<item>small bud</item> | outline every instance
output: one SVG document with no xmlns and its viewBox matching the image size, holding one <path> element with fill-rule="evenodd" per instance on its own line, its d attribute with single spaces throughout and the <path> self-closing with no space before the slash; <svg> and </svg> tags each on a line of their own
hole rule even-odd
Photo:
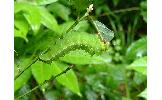
<svg viewBox="0 0 162 100">
<path fill-rule="evenodd" d="M 88 11 L 92 11 L 93 9 L 93 4 L 91 4 L 88 9 L 90 10 Z"/>
<path fill-rule="evenodd" d="M 93 4 L 91 4 L 87 9 L 87 13 L 86 11 L 85 16 L 88 16 L 91 11 L 93 10 Z"/>
</svg>

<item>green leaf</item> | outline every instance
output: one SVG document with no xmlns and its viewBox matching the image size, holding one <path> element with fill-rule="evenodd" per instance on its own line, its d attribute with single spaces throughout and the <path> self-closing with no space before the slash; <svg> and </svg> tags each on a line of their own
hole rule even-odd
<svg viewBox="0 0 162 100">
<path fill-rule="evenodd" d="M 70 31 L 81 31 L 79 32 L 87 31 L 89 29 L 89 25 L 87 21 L 85 20 L 81 21 Z M 61 28 L 60 33 L 64 33 L 67 34 L 65 33 L 71 26 L 72 24 L 73 26 L 74 21 L 68 21 L 60 25 L 60 30 Z"/>
<path fill-rule="evenodd" d="M 96 73 L 103 73 L 103 71 L 106 75 L 105 76 L 107 77 L 103 78 L 106 80 L 106 86 L 107 84 L 108 88 L 112 89 L 116 89 L 120 84 L 121 82 L 122 84 L 125 80 L 124 79 L 125 68 L 125 65 L 119 64 L 108 64 L 107 62 L 107 65 L 103 64 L 96 65 L 92 65 L 92 68 L 96 70 Z"/>
<path fill-rule="evenodd" d="M 53 12 L 54 15 L 57 16 L 61 17 L 63 20 L 68 21 L 69 20 L 70 10 L 70 9 L 61 4 L 57 2 L 52 4 L 51 4 L 48 6 L 46 7 L 50 10 L 49 11 Z"/>
<path fill-rule="evenodd" d="M 119 2 L 119 0 L 112 0 L 115 7 L 116 6 L 117 6 Z"/>
<path fill-rule="evenodd" d="M 73 25 L 74 21 L 68 21 L 62 24 L 60 24 L 60 33 L 65 33 L 66 35 L 66 31 Z"/>
<path fill-rule="evenodd" d="M 19 3 L 15 2 L 14 5 L 14 12 L 15 14 L 21 11 L 23 12 L 23 14 L 30 25 L 35 34 L 37 33 L 40 27 L 41 23 L 41 18 L 40 13 L 37 6 L 34 5 L 30 3 L 25 3 L 21 2 Z"/>
<path fill-rule="evenodd" d="M 36 0 L 37 4 L 40 5 L 45 5 L 50 4 L 59 0 Z"/>
<path fill-rule="evenodd" d="M 66 73 L 65 73 L 55 79 L 59 82 L 59 83 L 63 85 L 73 92 L 80 96 L 81 96 L 81 94 L 79 88 L 78 81 L 76 76 L 72 69 L 70 70 Z M 68 66 L 68 65 L 58 62 L 54 62 L 50 65 L 53 67 L 53 75 L 55 76 L 65 70 Z"/>
<path fill-rule="evenodd" d="M 147 55 L 147 38 L 145 37 L 142 38 L 132 43 L 128 48 L 126 52 L 126 58 L 129 60 L 134 60 L 134 59 L 142 57 Z"/>
<path fill-rule="evenodd" d="M 61 61 L 63 61 L 74 64 L 89 64 L 91 60 L 91 55 L 83 50 L 74 50 L 76 51 L 71 51 L 70 53 L 65 55 L 65 56 L 60 58 Z"/>
<path fill-rule="evenodd" d="M 143 57 L 134 61 L 134 62 L 127 67 L 128 69 L 132 69 L 136 71 L 145 75 L 147 75 L 147 56 L 146 56 L 144 57 Z"/>
<path fill-rule="evenodd" d="M 38 8 L 41 15 L 41 23 L 48 28 L 56 32 L 57 34 L 59 30 L 59 28 L 58 24 L 55 18 L 49 13 L 47 9 L 43 7 L 40 7 Z"/>
<path fill-rule="evenodd" d="M 50 65 L 39 61 L 40 62 L 37 62 L 31 66 L 32 73 L 34 77 L 39 84 L 43 83 L 45 80 L 49 80 L 52 76 L 52 69 Z"/>
<path fill-rule="evenodd" d="M 25 85 L 31 76 L 31 70 L 29 69 L 27 70 L 20 76 L 15 80 L 14 81 L 14 91 L 16 91 L 24 85 Z"/>
<path fill-rule="evenodd" d="M 60 57 L 60 60 L 68 63 L 74 64 L 78 64 L 82 65 L 87 64 L 93 64 L 106 63 L 105 58 L 104 58 L 100 56 L 95 55 L 91 56 L 91 54 L 90 54 L 84 50 L 74 50 L 76 51 L 72 51 L 64 56 L 65 57 Z"/>
<path fill-rule="evenodd" d="M 14 70 L 15 72 L 14 72 L 14 76 L 15 78 L 18 76 L 19 76 L 20 73 L 22 72 L 23 70 L 27 69 L 28 67 L 30 67 L 31 64 L 33 64 L 33 62 L 35 62 L 37 60 L 37 58 L 30 57 L 30 58 L 20 57 L 19 59 L 15 59 L 15 62 L 16 64 L 15 65 L 14 68 L 15 70 Z M 20 60 L 19 59 L 20 59 Z M 21 75 L 20 75 L 21 76 Z"/>
<path fill-rule="evenodd" d="M 90 4 L 92 1 L 93 0 L 70 0 L 70 2 L 74 8 L 75 8 L 78 13 L 79 13 L 84 10 L 86 10 L 86 8 L 88 8 Z"/>
<path fill-rule="evenodd" d="M 140 4 L 141 12 L 142 17 L 143 15 L 143 19 L 147 24 L 147 1 L 142 1 Z"/>
<path fill-rule="evenodd" d="M 24 50 L 28 53 L 37 51 L 42 52 L 45 50 L 48 50 L 46 49 L 52 46 L 50 45 L 54 45 L 56 41 L 59 37 L 54 31 L 50 30 L 43 30 L 45 31 L 41 31 L 40 34 L 37 35 L 31 39 L 30 40 L 28 43 L 26 47 L 26 50 Z"/>
<path fill-rule="evenodd" d="M 14 22 L 14 37 L 20 37 L 24 39 L 25 39 L 26 42 L 28 42 L 27 36 L 26 38 L 29 28 L 29 26 L 26 20 L 22 18 L 18 18 L 20 19 L 15 19 Z"/>
<path fill-rule="evenodd" d="M 73 30 L 83 32 L 83 31 L 87 31 L 90 27 L 88 21 L 84 20 L 82 21 L 81 21 L 75 26 Z"/>
<path fill-rule="evenodd" d="M 147 100 L 147 87 L 143 92 L 138 95 L 140 97 L 142 97 L 146 99 Z"/>
<path fill-rule="evenodd" d="M 32 30 L 33 28 L 34 33 L 37 33 L 40 27 L 41 23 L 48 28 L 56 32 L 58 32 L 59 28 L 59 27 L 55 18 L 50 14 L 46 8 L 37 6 L 29 3 L 15 3 L 15 13 L 17 13 L 21 11 L 23 11 L 23 15 L 24 15 L 28 22 L 31 26 Z"/>
<path fill-rule="evenodd" d="M 114 32 L 113 32 L 105 26 L 105 25 L 98 21 L 93 21 L 94 24 L 97 30 L 99 35 L 103 41 L 110 42 L 114 37 Z"/>
</svg>

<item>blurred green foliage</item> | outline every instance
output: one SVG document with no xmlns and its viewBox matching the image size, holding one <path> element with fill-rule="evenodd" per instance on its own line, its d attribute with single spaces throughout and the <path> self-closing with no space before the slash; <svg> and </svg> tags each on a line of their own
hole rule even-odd
<svg viewBox="0 0 162 100">
<path fill-rule="evenodd" d="M 77 49 L 73 49 L 68 51 L 50 64 L 39 61 L 35 63 L 18 77 L 15 80 L 14 84 L 15 98 L 25 93 L 40 84 L 61 72 L 72 64 L 76 66 L 74 68 L 61 76 L 47 83 L 40 88 L 23 97 L 19 100 L 147 100 L 147 37 L 147 0 L 124 0 L 126 1 L 118 0 L 15 0 L 14 15 L 14 48 L 16 52 L 14 56 L 15 60 L 15 65 L 14 70 L 16 75 L 30 65 L 34 57 L 45 51 L 50 47 L 56 47 L 53 49 L 59 49 L 59 42 L 61 49 L 62 40 L 66 41 L 63 45 L 70 43 L 76 39 L 73 33 L 80 33 L 78 39 L 80 39 L 81 43 L 87 43 L 88 47 L 81 47 Z M 97 52 L 91 53 L 94 48 L 90 48 L 88 44 L 92 44 L 95 48 L 95 42 L 91 43 L 92 41 L 97 41 L 97 31 L 95 29 L 93 24 L 87 19 L 80 21 L 70 32 L 73 36 L 66 32 L 72 24 L 86 12 L 88 7 L 92 2 L 94 5 L 94 10 L 90 14 L 93 19 L 99 21 L 105 25 L 103 26 L 110 29 L 115 33 L 114 38 L 109 36 L 110 35 L 109 31 L 102 29 L 103 25 L 98 23 L 100 32 L 102 34 L 98 37 L 109 40 L 108 41 L 106 46 L 101 39 L 101 44 L 96 42 L 96 47 L 101 45 L 101 48 L 97 48 L 98 51 L 107 46 L 102 52 Z M 86 40 L 82 42 L 82 38 Z"/>
</svg>

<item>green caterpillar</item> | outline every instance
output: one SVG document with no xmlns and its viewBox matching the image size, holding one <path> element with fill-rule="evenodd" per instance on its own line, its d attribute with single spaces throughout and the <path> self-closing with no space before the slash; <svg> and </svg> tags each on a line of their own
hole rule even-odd
<svg viewBox="0 0 162 100">
<path fill-rule="evenodd" d="M 67 34 L 62 38 L 64 39 L 59 39 L 54 46 L 50 47 L 49 51 L 47 53 L 43 54 L 42 53 L 39 57 L 39 60 L 47 63 L 51 63 L 54 60 L 58 59 L 58 58 L 63 56 L 68 53 L 68 52 L 73 50 L 80 49 L 84 50 L 90 53 L 91 54 L 97 53 L 101 52 L 101 51 L 106 49 L 108 47 L 103 43 L 105 42 L 101 42 L 98 36 L 93 34 L 89 34 L 84 32 L 72 32 Z"/>
</svg>

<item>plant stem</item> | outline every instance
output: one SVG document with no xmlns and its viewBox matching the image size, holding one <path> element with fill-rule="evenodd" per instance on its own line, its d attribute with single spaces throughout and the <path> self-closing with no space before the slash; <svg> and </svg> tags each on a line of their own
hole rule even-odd
<svg viewBox="0 0 162 100">
<path fill-rule="evenodd" d="M 66 32 L 67 33 L 71 30 L 79 23 L 80 19 L 76 19 L 76 20 L 73 24 Z"/>
<path fill-rule="evenodd" d="M 136 11 L 141 9 L 138 7 L 130 7 L 132 8 L 128 8 L 116 10 L 112 11 L 112 13 L 104 13 L 99 16 L 106 16 L 116 13 L 122 13 L 132 11 Z"/>
<path fill-rule="evenodd" d="M 140 8 L 138 7 L 130 7 L 132 8 L 128 8 L 116 10 L 112 11 L 115 13 L 119 13 L 132 11 L 140 10 Z"/>
<path fill-rule="evenodd" d="M 15 76 L 14 79 L 15 80 L 24 72 L 29 68 L 31 67 L 31 65 L 35 63 L 38 59 L 38 57 L 35 57 L 33 61 L 22 71 Z"/>
<path fill-rule="evenodd" d="M 71 30 L 82 20 L 86 17 L 88 17 L 84 15 L 83 17 L 79 18 L 77 18 L 75 22 L 73 24 L 66 32 L 67 33 Z"/>
<path fill-rule="evenodd" d="M 22 95 L 21 95 L 14 99 L 17 100 L 30 93 L 34 91 L 45 84 L 51 81 L 52 80 L 53 80 L 62 75 L 66 73 L 75 66 L 73 65 L 70 66 L 60 73 L 53 77 L 52 77 L 48 80 L 47 80 L 40 84 L 35 87 Z"/>
<path fill-rule="evenodd" d="M 127 74 L 126 76 L 126 71 L 124 71 L 124 75 L 125 81 L 126 91 L 127 99 L 130 100 L 131 96 L 130 98 L 130 93 L 128 83 Z"/>
</svg>

